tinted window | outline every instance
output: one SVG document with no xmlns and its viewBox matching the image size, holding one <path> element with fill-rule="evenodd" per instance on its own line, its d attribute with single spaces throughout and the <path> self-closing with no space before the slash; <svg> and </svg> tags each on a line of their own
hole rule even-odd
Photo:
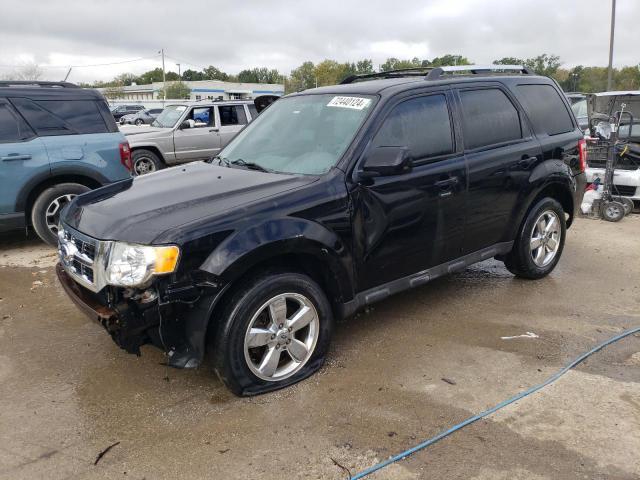
<svg viewBox="0 0 640 480">
<path fill-rule="evenodd" d="M 254 119 L 257 117 L 258 113 L 256 108 L 255 105 L 251 104 L 248 105 L 248 106 L 252 119 Z"/>
<path fill-rule="evenodd" d="M 0 143 L 18 142 L 29 138 L 33 136 L 33 133 L 30 128 L 26 125 L 24 121 L 12 112 L 7 104 L 0 103 Z"/>
<path fill-rule="evenodd" d="M 522 138 L 521 126 L 518 112 L 507 96 L 500 89 L 483 89 L 481 90 L 469 90 L 460 92 L 462 104 L 462 121 L 465 146 L 469 149 L 511 141 Z"/>
<path fill-rule="evenodd" d="M 21 98 L 12 98 L 12 102 L 27 121 L 36 131 L 41 136 L 48 136 L 74 134 L 70 126 L 66 125 L 64 121 L 38 105 L 29 99 Z"/>
<path fill-rule="evenodd" d="M 444 95 L 432 95 L 408 100 L 397 105 L 386 119 L 373 141 L 373 146 L 405 146 L 409 148 L 414 159 L 418 159 L 446 154 L 453 152 L 453 144 L 450 120 L 446 99 Z"/>
<path fill-rule="evenodd" d="M 48 112 L 67 123 L 72 129 L 81 134 L 100 133 L 104 133 L 108 131 L 95 101 L 89 100 L 78 100 L 66 101 L 54 100 L 56 101 L 46 100 L 42 101 L 38 100 L 36 103 Z"/>
<path fill-rule="evenodd" d="M 539 84 L 535 85 L 518 85 L 519 99 L 526 111 L 536 131 L 554 135 L 567 132 L 574 130 L 574 126 L 569 113 L 560 95 L 554 87 L 550 85 Z"/>
<path fill-rule="evenodd" d="M 235 125 L 245 125 L 247 122 L 247 118 L 244 109 L 243 105 L 237 105 L 231 106 L 228 105 L 224 106 L 218 106 L 219 113 L 222 126 Z"/>
</svg>

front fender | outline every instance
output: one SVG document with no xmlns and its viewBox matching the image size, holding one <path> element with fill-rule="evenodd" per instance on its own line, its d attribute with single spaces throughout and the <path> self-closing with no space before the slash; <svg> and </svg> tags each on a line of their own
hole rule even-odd
<svg viewBox="0 0 640 480">
<path fill-rule="evenodd" d="M 233 282 L 254 266 L 265 261 L 288 254 L 307 255 L 327 266 L 330 277 L 336 284 L 339 295 L 345 300 L 353 296 L 351 277 L 352 260 L 348 250 L 336 234 L 319 223 L 300 218 L 280 218 L 266 221 L 237 232 L 226 238 L 208 257 L 199 268 L 218 277 L 225 283 Z"/>
</svg>

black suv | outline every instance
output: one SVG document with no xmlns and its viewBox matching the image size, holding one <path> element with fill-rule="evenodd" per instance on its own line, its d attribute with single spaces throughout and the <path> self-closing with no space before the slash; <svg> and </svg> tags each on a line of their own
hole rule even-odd
<svg viewBox="0 0 640 480">
<path fill-rule="evenodd" d="M 151 343 L 165 350 L 170 366 L 186 368 L 200 366 L 206 351 L 218 375 L 238 395 L 251 395 L 287 386 L 308 377 L 322 365 L 328 349 L 335 319 L 349 316 L 366 305 L 489 258 L 499 258 L 517 276 L 537 280 L 552 271 L 561 257 L 566 234 L 583 194 L 585 155 L 583 137 L 565 96 L 553 80 L 530 74 L 524 67 L 473 67 L 388 72 L 346 79 L 341 85 L 319 88 L 288 96 L 271 105 L 213 160 L 185 165 L 108 186 L 75 199 L 65 210 L 60 234 L 58 275 L 69 296 L 93 318 L 99 320 L 119 346 L 138 355 L 142 344 Z"/>
</svg>

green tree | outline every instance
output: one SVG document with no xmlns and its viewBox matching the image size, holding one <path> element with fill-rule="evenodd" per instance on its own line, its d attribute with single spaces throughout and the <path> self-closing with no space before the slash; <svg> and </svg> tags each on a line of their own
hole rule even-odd
<svg viewBox="0 0 640 480">
<path fill-rule="evenodd" d="M 450 54 L 446 54 L 440 57 L 436 57 L 427 64 L 429 65 L 424 65 L 424 61 L 422 62 L 422 66 L 436 67 L 443 66 L 468 65 L 472 64 L 467 58 L 460 55 Z"/>
<path fill-rule="evenodd" d="M 203 72 L 198 71 L 190 69 L 186 69 L 182 74 L 182 80 L 187 81 L 197 81 L 204 80 L 205 76 Z"/>
<path fill-rule="evenodd" d="M 640 90 L 640 65 L 632 67 L 628 66 L 614 71 L 614 85 L 617 90 Z"/>
<path fill-rule="evenodd" d="M 226 73 L 211 65 L 203 69 L 203 74 L 204 78 L 202 79 L 213 80 L 228 81 L 230 76 Z"/>
<path fill-rule="evenodd" d="M 140 81 L 139 77 L 131 73 L 122 73 L 114 78 L 112 82 L 117 85 L 125 86 L 129 86 Z"/>
<path fill-rule="evenodd" d="M 169 99 L 188 99 L 191 93 L 191 89 L 182 81 L 177 81 L 171 83 L 167 85 L 165 89 L 160 89 L 158 93 L 158 98 Z"/>
<path fill-rule="evenodd" d="M 160 82 L 163 80 L 162 69 L 159 67 L 152 70 L 145 72 L 139 76 L 140 82 L 142 84 L 149 84 L 155 82 Z"/>
<path fill-rule="evenodd" d="M 362 59 L 364 60 L 357 61 L 356 64 L 356 72 L 354 73 L 361 74 L 370 74 L 374 72 L 373 63 L 371 59 Z"/>
<path fill-rule="evenodd" d="M 493 61 L 493 64 L 498 65 L 523 65 L 525 64 L 525 60 L 520 58 L 514 57 L 503 57 L 502 59 L 496 60 Z"/>
<path fill-rule="evenodd" d="M 423 66 L 421 61 L 416 57 L 410 60 L 401 60 L 394 57 L 390 57 L 382 64 L 381 64 L 379 69 L 381 72 L 393 70 L 414 68 Z"/>
<path fill-rule="evenodd" d="M 315 87 L 315 67 L 314 63 L 310 61 L 306 61 L 302 65 L 291 71 L 289 82 L 287 84 L 287 89 L 286 93 L 301 91 L 306 89 Z"/>
<path fill-rule="evenodd" d="M 525 60 L 525 65 L 533 70 L 537 74 L 547 76 L 553 76 L 559 68 L 561 64 L 560 57 L 554 54 L 549 55 L 545 53 L 536 57 Z"/>
</svg>

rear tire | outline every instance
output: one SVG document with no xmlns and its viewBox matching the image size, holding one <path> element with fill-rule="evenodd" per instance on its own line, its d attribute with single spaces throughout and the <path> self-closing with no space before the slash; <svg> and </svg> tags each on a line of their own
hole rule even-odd
<svg viewBox="0 0 640 480">
<path fill-rule="evenodd" d="M 233 293 L 220 317 L 215 334 L 209 341 L 209 350 L 215 371 L 233 393 L 240 396 L 249 396 L 276 390 L 296 383 L 315 373 L 322 365 L 328 350 L 333 329 L 332 309 L 326 296 L 318 284 L 306 275 L 295 273 L 269 273 L 244 284 Z"/>
<path fill-rule="evenodd" d="M 57 227 L 62 209 L 75 197 L 90 190 L 87 186 L 75 183 L 63 183 L 45 189 L 37 198 L 31 210 L 31 220 L 33 228 L 39 237 L 48 244 L 53 246 L 57 245 Z"/>
<path fill-rule="evenodd" d="M 539 279 L 549 274 L 556 266 L 561 256 L 563 250 L 566 232 L 565 212 L 559 202 L 552 198 L 546 197 L 537 202 L 530 210 L 522 226 L 514 243 L 512 251 L 504 257 L 504 262 L 506 267 L 510 272 L 519 277 L 529 279 Z"/>
<path fill-rule="evenodd" d="M 132 163 L 133 167 L 132 172 L 134 176 L 139 176 L 165 168 L 165 166 L 161 159 L 152 151 L 145 149 L 138 149 L 133 151 L 132 156 Z"/>
</svg>

